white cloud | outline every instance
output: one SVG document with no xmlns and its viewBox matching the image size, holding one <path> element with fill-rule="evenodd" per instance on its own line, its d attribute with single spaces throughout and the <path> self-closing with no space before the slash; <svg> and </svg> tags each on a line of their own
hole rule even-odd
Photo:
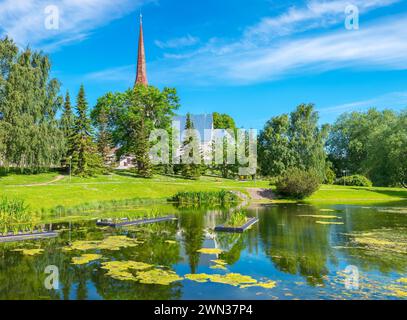
<svg viewBox="0 0 407 320">
<path fill-rule="evenodd" d="M 318 110 L 322 115 L 327 114 L 340 114 L 344 112 L 363 111 L 373 107 L 380 109 L 390 108 L 393 109 L 400 109 L 407 108 L 407 91 L 400 92 L 393 92 L 369 99 L 365 100 L 348 103 L 326 108 L 322 108 Z"/>
<path fill-rule="evenodd" d="M 8 35 L 14 39 L 20 46 L 24 47 L 29 44 L 35 47 L 50 50 L 54 50 L 63 45 L 85 39 L 89 33 L 96 28 L 128 14 L 138 8 L 149 0 L 55 0 L 51 1 L 47 0 L 3 0 L 0 4 L 0 35 Z M 54 5 L 58 7 L 60 16 L 59 30 L 48 30 L 45 26 L 45 20 L 47 16 L 44 9 L 50 5 Z"/>
<path fill-rule="evenodd" d="M 284 36 L 296 33 L 342 23 L 345 18 L 345 8 L 350 4 L 355 5 L 359 10 L 360 15 L 374 9 L 387 6 L 402 1 L 400 0 L 352 0 L 354 1 L 335 0 L 331 1 L 317 0 L 306 1 L 306 5 L 302 7 L 290 7 L 287 12 L 275 17 L 265 17 L 257 24 L 246 29 L 244 36 L 247 41 L 270 41 L 277 37 Z"/>
<path fill-rule="evenodd" d="M 198 43 L 200 38 L 194 37 L 188 34 L 187 36 L 178 38 L 171 39 L 164 42 L 157 40 L 156 39 L 155 44 L 160 48 L 170 48 L 168 49 L 176 48 L 180 48 L 192 46 Z"/>
</svg>

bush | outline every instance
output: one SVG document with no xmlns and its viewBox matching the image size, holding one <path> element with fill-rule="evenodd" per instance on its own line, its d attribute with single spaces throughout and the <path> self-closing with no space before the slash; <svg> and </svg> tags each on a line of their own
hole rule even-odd
<svg viewBox="0 0 407 320">
<path fill-rule="evenodd" d="M 372 187 L 373 184 L 372 183 L 367 177 L 360 175 L 354 175 L 350 176 L 342 177 L 336 180 L 335 184 L 340 185 L 354 186 L 367 187 Z"/>
<path fill-rule="evenodd" d="M 171 198 L 169 200 L 176 203 L 181 204 L 194 204 L 201 205 L 205 204 L 210 205 L 226 205 L 232 203 L 239 203 L 239 197 L 235 193 L 228 191 L 222 190 L 217 192 L 179 192 Z"/>
<path fill-rule="evenodd" d="M 311 195 L 319 189 L 320 180 L 316 172 L 310 171 L 309 172 L 294 168 L 286 171 L 277 181 L 276 188 L 277 186 L 277 193 L 283 196 L 291 197 L 297 199 L 302 199 Z"/>
</svg>

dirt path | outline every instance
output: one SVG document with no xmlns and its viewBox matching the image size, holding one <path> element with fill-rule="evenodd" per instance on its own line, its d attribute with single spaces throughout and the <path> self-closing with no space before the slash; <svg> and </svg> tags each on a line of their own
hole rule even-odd
<svg viewBox="0 0 407 320">
<path fill-rule="evenodd" d="M 52 184 L 59 181 L 64 179 L 66 177 L 62 175 L 59 175 L 52 180 L 47 182 L 31 184 L 19 185 L 18 186 L 30 187 L 37 186 L 45 186 L 51 184 Z"/>
<path fill-rule="evenodd" d="M 275 198 L 275 197 L 271 189 L 259 188 L 247 188 L 247 190 L 250 196 L 253 201 L 269 201 Z"/>
</svg>

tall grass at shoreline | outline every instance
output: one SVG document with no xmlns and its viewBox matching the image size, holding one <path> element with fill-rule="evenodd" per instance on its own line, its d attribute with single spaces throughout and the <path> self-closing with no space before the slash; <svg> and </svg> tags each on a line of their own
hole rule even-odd
<svg viewBox="0 0 407 320">
<path fill-rule="evenodd" d="M 222 190 L 217 192 L 179 192 L 168 200 L 176 203 L 180 205 L 217 205 L 224 206 L 237 203 L 239 202 L 239 198 L 234 192 Z"/>
</svg>

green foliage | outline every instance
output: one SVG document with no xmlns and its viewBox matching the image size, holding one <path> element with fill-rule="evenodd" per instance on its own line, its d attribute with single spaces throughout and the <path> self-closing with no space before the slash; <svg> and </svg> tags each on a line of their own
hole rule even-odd
<svg viewBox="0 0 407 320">
<path fill-rule="evenodd" d="M 97 151 L 96 145 L 93 140 L 91 123 L 87 113 L 88 111 L 88 105 L 86 100 L 84 86 L 82 85 L 78 94 L 76 107 L 77 115 L 75 122 L 73 133 L 70 139 L 70 144 L 72 148 L 68 153 L 72 161 L 72 173 L 75 175 L 84 177 L 96 175 L 103 172 L 103 165 L 102 160 Z"/>
<path fill-rule="evenodd" d="M 336 179 L 336 175 L 334 169 L 333 171 L 333 166 L 331 162 L 327 160 L 325 170 L 325 175 L 324 184 L 330 184 L 330 185 L 334 184 L 334 183 Z"/>
<path fill-rule="evenodd" d="M 327 147 L 329 155 L 329 159 L 333 162 L 337 175 L 341 174 L 344 169 L 354 174 L 360 174 L 366 176 L 372 180 L 374 185 L 383 186 L 390 186 L 407 185 L 407 120 L 406 111 L 399 113 L 389 110 L 379 111 L 375 109 L 371 109 L 366 112 L 355 112 L 341 115 L 333 126 L 327 143 Z"/>
<path fill-rule="evenodd" d="M 191 134 L 187 134 L 182 144 L 181 151 L 181 173 L 185 178 L 192 179 L 199 179 L 203 170 L 201 165 L 202 161 L 202 157 L 200 147 L 200 141 L 198 137 Z M 193 130 L 194 126 L 189 113 L 188 112 L 186 120 L 185 130 Z M 184 161 L 186 157 L 188 157 L 188 161 Z"/>
<path fill-rule="evenodd" d="M 111 164 L 110 161 L 113 160 L 109 158 L 113 146 L 112 135 L 109 129 L 109 110 L 108 105 L 106 100 L 106 96 L 98 99 L 97 106 L 91 111 L 91 118 L 93 126 L 97 129 L 97 139 L 96 137 L 98 151 L 102 158 L 105 165 L 107 166 Z"/>
<path fill-rule="evenodd" d="M 236 129 L 236 125 L 234 119 L 230 116 L 226 114 L 220 114 L 216 112 L 214 112 L 213 115 L 213 121 L 214 129 Z"/>
<path fill-rule="evenodd" d="M 306 105 L 302 104 L 293 112 L 289 115 L 285 114 L 271 119 L 266 124 L 259 136 L 258 145 L 258 157 L 262 175 L 275 177 L 285 173 L 290 167 L 296 167 L 305 170 L 314 170 L 322 180 L 325 176 L 325 164 L 326 156 L 324 146 L 328 131 L 328 127 L 324 126 L 320 128 L 318 125 L 318 113 L 314 111 L 314 106 L 311 104 Z"/>
<path fill-rule="evenodd" d="M 372 183 L 369 179 L 364 176 L 360 175 L 354 175 L 350 176 L 342 177 L 335 181 L 335 184 L 340 185 L 353 186 L 368 187 L 372 187 Z"/>
<path fill-rule="evenodd" d="M 23 200 L 19 199 L 9 199 L 3 196 L 0 200 L 0 233 L 6 234 L 10 231 L 16 233 L 20 231 L 24 231 L 25 228 L 31 228 L 31 222 L 33 217 L 31 215 L 28 211 L 28 207 Z"/>
<path fill-rule="evenodd" d="M 2 117 L 0 124 L 0 149 L 3 165 L 16 167 L 23 171 L 38 172 L 59 164 L 65 145 L 63 134 L 60 130 L 56 115 L 61 107 L 63 100 L 58 94 L 60 85 L 56 79 L 49 79 L 51 65 L 48 57 L 39 52 L 35 52 L 28 48 L 20 53 L 12 40 L 5 38 L 0 41 L 0 113 Z"/>
<path fill-rule="evenodd" d="M 247 222 L 247 215 L 242 211 L 236 211 L 238 212 L 233 212 L 229 217 L 224 225 L 224 226 L 229 227 L 234 227 L 232 228 L 244 226 L 243 225 Z"/>
<path fill-rule="evenodd" d="M 103 130 L 106 134 L 102 140 L 106 141 L 107 135 L 111 139 L 112 145 L 120 146 L 118 156 L 131 154 L 135 156 L 136 160 L 136 169 L 138 174 L 143 177 L 151 177 L 153 169 L 150 163 L 148 151 L 151 146 L 148 139 L 152 129 L 164 129 L 169 130 L 171 127 L 171 122 L 175 110 L 179 108 L 179 100 L 175 89 L 165 88 L 161 91 L 157 88 L 152 86 L 136 85 L 134 89 L 130 89 L 122 93 L 109 93 L 98 99 L 98 102 L 91 115 L 94 124 L 103 124 Z M 105 117 L 107 112 L 107 124 Z"/>
<path fill-rule="evenodd" d="M 211 205 L 226 205 L 232 203 L 237 203 L 239 200 L 238 196 L 232 192 L 223 190 L 217 192 L 179 192 L 170 199 L 170 201 L 176 202 L 179 204 L 195 204 L 202 205 L 206 204 Z"/>
<path fill-rule="evenodd" d="M 289 197 L 297 199 L 302 199 L 311 195 L 318 190 L 320 182 L 319 175 L 315 172 L 311 170 L 310 171 L 306 171 L 296 168 L 291 168 L 286 171 L 282 176 L 278 178 L 276 185 L 277 189 L 277 193 L 283 196 Z"/>
</svg>

